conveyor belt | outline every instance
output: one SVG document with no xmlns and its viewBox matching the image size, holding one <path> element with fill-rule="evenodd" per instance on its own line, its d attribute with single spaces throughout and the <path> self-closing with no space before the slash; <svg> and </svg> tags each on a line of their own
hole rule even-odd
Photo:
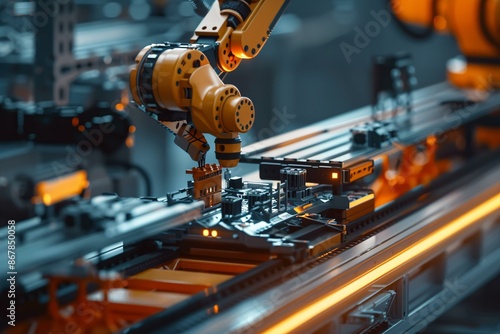
<svg viewBox="0 0 500 334">
<path fill-rule="evenodd" d="M 55 223 L 48 226 L 37 225 L 37 229 L 30 229 L 24 232 L 18 232 L 19 241 L 17 249 L 18 259 L 18 270 L 19 274 L 41 269 L 48 270 L 51 266 L 69 258 L 77 258 L 93 252 L 101 250 L 118 242 L 131 243 L 139 241 L 168 229 L 184 224 L 200 216 L 203 204 L 199 202 L 187 204 L 180 204 L 172 208 L 158 202 L 147 203 L 141 204 L 142 200 L 134 199 L 133 204 L 147 206 L 147 211 L 137 212 L 131 207 L 127 218 L 124 210 L 121 215 L 113 217 L 103 217 L 101 226 L 97 226 L 93 229 L 87 229 L 85 236 L 81 235 L 81 230 L 77 228 L 73 231 L 62 222 Z M 112 201 L 115 196 L 109 196 L 110 200 L 98 198 L 92 201 Z M 7 230 L 2 230 L 5 234 L 3 239 L 6 240 Z M 0 245 L 7 249 L 6 243 Z M 6 261 L 1 266 L 7 266 Z M 110 206 L 109 212 L 113 212 Z"/>
<path fill-rule="evenodd" d="M 272 163 L 297 164 L 316 163 L 321 166 L 342 167 L 348 167 L 362 160 L 370 159 L 384 152 L 384 150 L 369 148 L 352 150 L 350 128 L 372 122 L 372 111 L 370 107 L 365 107 L 351 113 L 320 122 L 316 124 L 245 147 L 242 153 L 242 162 L 257 163 Z M 414 106 L 410 114 L 404 109 L 397 110 L 398 119 L 391 118 L 395 112 L 387 110 L 380 117 L 385 120 L 392 119 L 398 124 L 398 135 L 397 142 L 404 145 L 420 141 L 433 134 L 440 134 L 479 117 L 491 111 L 491 108 L 500 104 L 500 94 L 496 93 L 491 95 L 488 100 L 471 105 L 468 95 L 474 97 L 474 92 L 464 92 L 452 88 L 447 84 L 438 84 L 415 93 Z"/>
<path fill-rule="evenodd" d="M 261 292 L 222 313 L 213 316 L 198 326 L 194 326 L 187 331 L 194 333 L 201 330 L 209 332 L 312 332 L 316 330 L 339 333 L 365 329 L 376 324 L 380 319 L 375 318 L 374 323 L 350 322 L 345 319 L 368 300 L 387 292 L 395 293 L 394 307 L 383 321 L 390 321 L 390 332 L 398 333 L 407 330 L 411 332 L 421 329 L 422 321 L 426 322 L 430 308 L 435 316 L 444 311 L 475 288 L 499 272 L 500 250 L 497 240 L 500 236 L 499 212 L 500 208 L 500 171 L 497 169 L 478 174 L 474 181 L 470 180 L 467 187 L 461 187 L 408 216 L 393 226 L 351 247 L 342 253 L 306 270 L 296 271 L 291 276 L 282 276 L 282 283 L 277 287 Z M 454 299 L 442 299 L 450 294 L 450 284 L 455 284 Z M 440 309 L 436 309 L 436 299 L 440 302 Z M 163 327 L 160 331 L 172 327 Z"/>
<path fill-rule="evenodd" d="M 475 287 L 500 269 L 488 267 L 500 259 L 500 251 L 496 241 L 500 236 L 500 226 L 495 219 L 500 205 L 499 163 L 497 150 L 455 165 L 463 168 L 442 175 L 429 184 L 416 186 L 397 199 L 343 225 L 348 236 L 313 252 L 306 243 L 292 253 L 274 253 L 262 245 L 278 241 L 279 231 L 272 234 L 273 238 L 232 242 L 240 236 L 228 229 L 229 238 L 205 238 L 203 228 L 214 230 L 217 224 L 224 225 L 232 222 L 221 220 L 219 209 L 208 210 L 202 215 L 200 203 L 166 206 L 165 202 L 148 199 L 111 200 L 112 205 L 99 208 L 104 214 L 95 219 L 95 226 L 81 225 L 86 219 L 62 220 L 46 229 L 32 221 L 26 231 L 18 230 L 23 239 L 18 250 L 23 259 L 22 268 L 27 272 L 68 259 L 85 255 L 100 270 L 116 270 L 122 274 L 128 285 L 110 288 L 107 300 L 102 291 L 93 289 L 87 297 L 90 302 L 107 303 L 112 314 L 128 324 L 136 323 L 125 332 L 263 332 L 311 332 L 317 330 L 343 333 L 376 328 L 396 332 L 403 330 L 416 331 L 414 319 L 420 319 L 422 308 L 432 307 L 434 296 L 447 295 L 446 285 L 456 280 Z M 248 147 L 244 159 L 253 163 L 296 164 L 302 163 L 337 168 L 347 168 L 398 150 L 398 144 L 379 149 L 369 148 L 352 150 L 348 128 L 371 119 L 371 110 L 366 108 L 351 114 L 352 118 L 338 117 L 272 141 Z M 464 99 L 464 95 L 442 84 L 418 93 L 410 127 L 400 127 L 398 142 L 406 146 L 485 114 L 500 103 L 499 94 L 471 109 L 459 108 L 453 111 L 441 102 Z M 75 299 L 76 291 L 66 292 L 64 285 L 60 290 L 60 305 Z M 123 245 L 113 250 L 89 256 L 88 252 L 99 250 L 117 241 L 123 241 Z M 327 224 L 302 226 L 303 230 L 334 227 Z M 32 296 L 42 300 L 46 297 L 40 288 L 34 288 Z M 261 244 L 250 252 L 245 253 L 245 246 L 253 241 Z M 35 254 L 35 247 L 45 247 L 44 258 Z M 291 228 L 287 236 L 302 235 L 303 231 Z M 456 294 L 456 302 L 470 290 L 464 289 Z M 264 221 L 257 220 L 255 225 L 271 229 Z M 185 226 L 196 226 L 200 231 L 194 232 Z M 292 237 L 277 242 L 294 242 Z M 101 196 L 96 203 L 110 200 Z M 88 234 L 76 235 L 84 229 Z"/>
<path fill-rule="evenodd" d="M 416 190 L 413 198 L 401 199 L 403 206 L 398 209 L 397 202 L 379 209 L 374 215 L 380 227 L 369 233 L 365 232 L 339 249 L 335 249 L 301 264 L 276 263 L 270 268 L 271 262 L 258 266 L 244 275 L 228 281 L 213 290 L 209 290 L 168 309 L 127 330 L 132 333 L 142 331 L 173 332 L 196 332 L 202 330 L 213 332 L 259 332 L 285 319 L 294 312 L 298 312 L 315 298 L 319 299 L 365 272 L 369 272 L 395 254 L 402 252 L 414 243 L 424 240 L 457 219 L 462 213 L 466 216 L 470 210 L 486 215 L 495 213 L 500 207 L 500 197 L 494 195 L 500 192 L 500 185 L 496 182 L 500 177 L 500 170 L 493 168 L 498 165 L 498 153 L 467 165 L 467 170 L 459 170 L 439 182 L 424 200 L 416 201 L 423 193 Z M 385 288 L 422 267 L 422 259 L 409 259 L 405 266 L 408 273 L 385 284 Z M 485 228 L 484 234 L 493 240 L 500 234 L 500 226 L 496 224 L 476 225 L 477 229 Z M 357 303 L 372 297 L 375 293 L 366 289 L 362 298 L 353 293 L 345 307 L 350 308 Z M 444 244 L 460 243 L 470 235 L 466 227 L 461 236 L 439 241 Z M 336 311 L 335 315 L 342 318 L 348 310 Z M 397 291 L 398 298 L 406 298 L 406 291 Z M 297 332 L 309 332 L 316 328 L 306 327 Z M 316 285 L 316 280 L 321 280 L 328 288 Z M 455 269 L 450 269 L 450 280 L 454 279 Z M 434 253 L 440 253 L 435 251 L 426 253 L 432 261 Z M 486 243 L 493 244 L 491 240 L 481 240 Z M 490 249 L 494 256 L 498 251 Z M 414 307 L 421 302 L 413 301 Z M 277 290 L 279 294 L 274 306 Z M 284 314 L 279 308 L 287 309 Z M 416 204 L 408 206 L 408 201 Z M 424 297 L 423 304 L 429 301 Z M 487 258 L 492 254 L 483 254 Z M 315 322 L 311 326 L 320 326 Z"/>
</svg>

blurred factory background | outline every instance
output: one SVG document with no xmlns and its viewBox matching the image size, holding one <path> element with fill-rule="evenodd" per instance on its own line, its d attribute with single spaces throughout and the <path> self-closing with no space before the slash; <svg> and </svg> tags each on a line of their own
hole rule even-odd
<svg viewBox="0 0 500 334">
<path fill-rule="evenodd" d="M 413 40 L 403 33 L 394 21 L 378 23 L 374 15 L 388 14 L 388 3 L 384 0 L 371 1 L 351 0 L 319 0 L 314 2 L 292 1 L 284 15 L 279 21 L 267 45 L 256 59 L 244 62 L 238 70 L 228 75 L 225 81 L 235 84 L 243 94 L 253 100 L 257 109 L 257 121 L 250 133 L 243 135 L 244 145 L 370 104 L 371 100 L 371 61 L 373 56 L 391 54 L 402 51 L 409 52 L 413 56 L 420 87 L 443 81 L 445 77 L 445 64 L 448 59 L 458 54 L 456 43 L 450 37 L 436 35 L 424 40 Z M 181 0 L 159 1 L 134 0 L 130 1 L 110 1 L 103 5 L 101 1 L 77 0 L 77 24 L 74 28 L 74 54 L 76 59 L 101 56 L 104 62 L 111 62 L 114 54 L 139 50 L 149 43 L 169 41 L 187 42 L 201 18 L 195 14 L 189 1 Z M 27 19 L 35 11 L 33 2 L 9 1 L 1 6 L 3 25 L 0 30 L 0 60 L 2 68 L 1 94 L 23 100 L 33 100 L 33 67 L 29 66 L 34 56 L 34 34 L 38 32 L 37 24 L 43 24 L 45 18 L 42 12 L 34 16 L 33 23 Z M 173 137 L 151 119 L 132 107 L 125 108 L 136 129 L 131 159 L 146 170 L 151 179 L 152 195 L 159 196 L 170 190 L 185 186 L 185 180 L 178 175 L 178 171 L 192 167 L 193 163 L 173 142 Z M 107 100 L 116 108 L 122 109 L 121 99 L 127 89 L 128 69 L 125 61 L 122 65 L 102 71 L 87 71 L 71 85 L 70 104 L 88 106 Z M 347 56 L 341 47 L 342 43 L 357 48 Z M 358 34 L 372 28 L 364 40 Z M 47 11 L 50 15 L 50 1 L 47 1 Z"/>
<path fill-rule="evenodd" d="M 243 95 L 251 98 L 256 107 L 256 124 L 249 133 L 242 135 L 243 146 L 371 104 L 372 100 L 372 60 L 374 56 L 406 52 L 412 55 L 420 88 L 445 81 L 446 62 L 460 53 L 452 37 L 435 34 L 425 39 L 412 39 L 401 30 L 389 13 L 387 0 L 293 0 L 277 24 L 269 41 L 256 59 L 243 62 L 236 72 L 228 74 L 225 81 L 238 87 Z M 124 142 L 122 147 L 103 152 L 89 160 L 89 180 L 102 180 L 95 192 L 112 190 L 122 196 L 160 196 L 185 186 L 188 178 L 183 171 L 196 165 L 188 155 L 174 144 L 174 137 L 150 117 L 128 103 L 128 73 L 136 54 L 146 45 L 157 42 L 188 42 L 201 19 L 187 0 L 123 0 L 117 1 L 75 0 L 76 25 L 62 26 L 60 33 L 74 36 L 70 45 L 61 45 L 61 55 L 74 55 L 76 71 L 81 71 L 69 85 L 69 98 L 62 89 L 59 97 L 70 105 L 85 109 L 107 108 L 124 117 L 117 124 L 129 132 L 110 141 Z M 51 59 L 37 59 L 36 52 L 42 52 L 55 42 L 48 37 L 45 41 L 41 35 L 51 15 L 51 1 L 42 1 L 42 10 L 31 1 L 3 1 L 0 5 L 0 92 L 3 107 L 6 111 L 10 104 L 44 100 L 49 95 L 43 82 L 37 82 L 36 76 L 44 76 L 51 80 L 51 73 L 47 71 Z M 23 198 L 25 182 L 15 187 L 18 172 L 30 169 L 36 160 L 50 164 L 55 159 L 67 159 L 66 142 L 50 145 L 61 136 L 56 125 L 50 129 L 52 137 L 35 144 L 10 145 L 10 134 L 22 126 L 16 113 L 0 113 L 0 139 L 7 139 L 0 151 L 0 218 L 7 208 L 23 209 L 16 196 Z M 465 319 L 468 308 L 457 307 L 428 332 L 446 332 L 452 322 Z M 495 305 L 482 313 L 483 327 L 495 322 Z M 241 163 L 233 172 L 237 175 L 244 174 L 247 168 Z M 498 291 L 498 283 L 492 282 L 488 291 Z M 206 162 L 216 162 L 212 150 Z M 38 141 L 39 137 L 28 135 L 27 139 Z M 32 157 L 35 153 L 42 157 L 37 160 Z M 478 324 L 463 324 L 473 328 Z"/>
</svg>

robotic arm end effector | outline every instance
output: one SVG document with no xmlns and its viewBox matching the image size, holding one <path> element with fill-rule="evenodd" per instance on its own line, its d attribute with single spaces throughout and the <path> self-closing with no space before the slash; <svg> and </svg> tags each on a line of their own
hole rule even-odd
<svg viewBox="0 0 500 334">
<path fill-rule="evenodd" d="M 241 140 L 238 135 L 250 130 L 255 120 L 254 106 L 250 99 L 243 97 L 235 86 L 222 83 L 219 77 L 219 73 L 231 72 L 237 68 L 242 59 L 251 59 L 257 56 L 267 40 L 277 20 L 282 14 L 290 0 L 215 0 L 209 10 L 206 1 L 191 1 L 204 17 L 196 30 L 190 44 L 170 43 L 150 45 L 142 50 L 136 58 L 136 65 L 130 76 L 130 86 L 133 99 L 139 107 L 161 123 L 176 135 L 176 143 L 201 164 L 208 149 L 203 133 L 208 133 L 216 137 L 216 156 L 222 167 L 233 167 L 238 164 L 241 152 Z"/>
<path fill-rule="evenodd" d="M 190 45 L 180 45 L 160 44 L 146 47 L 139 54 L 136 59 L 136 66 L 132 69 L 130 77 L 130 87 L 134 101 L 146 112 L 151 114 L 177 136 L 175 143 L 189 153 L 194 160 L 202 161 L 208 148 L 203 133 L 208 133 L 216 137 L 216 156 L 222 167 L 234 167 L 238 164 L 241 150 L 241 140 L 238 133 L 247 133 L 254 123 L 255 115 L 254 105 L 250 99 L 243 97 L 235 86 L 223 83 L 202 52 Z"/>
</svg>

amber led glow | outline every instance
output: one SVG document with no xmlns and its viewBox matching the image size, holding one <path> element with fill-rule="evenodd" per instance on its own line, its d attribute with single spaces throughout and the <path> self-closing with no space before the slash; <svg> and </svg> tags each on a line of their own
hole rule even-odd
<svg viewBox="0 0 500 334">
<path fill-rule="evenodd" d="M 330 308 L 341 302 L 353 294 L 360 291 L 374 283 L 383 276 L 409 261 L 416 258 L 425 252 L 472 225 L 479 220 L 494 212 L 500 208 L 500 193 L 492 198 L 459 217 L 437 230 L 425 239 L 414 244 L 372 270 L 361 275 L 349 283 L 311 304 L 267 330 L 265 333 L 286 333 L 291 331 Z"/>
</svg>

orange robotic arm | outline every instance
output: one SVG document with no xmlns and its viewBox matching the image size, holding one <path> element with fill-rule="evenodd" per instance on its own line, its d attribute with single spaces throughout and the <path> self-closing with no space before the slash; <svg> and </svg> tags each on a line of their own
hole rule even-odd
<svg viewBox="0 0 500 334">
<path fill-rule="evenodd" d="M 217 0 L 213 5 L 196 30 L 190 44 L 170 43 L 156 44 L 145 47 L 136 58 L 136 65 L 132 70 L 130 76 L 130 87 L 134 101 L 142 109 L 160 122 L 176 135 L 175 142 L 195 160 L 202 164 L 209 147 L 203 134 L 208 133 L 216 137 L 216 156 L 222 167 L 233 167 L 238 164 L 241 150 L 241 140 L 238 133 L 245 133 L 252 127 L 255 117 L 254 105 L 250 99 L 243 97 L 235 86 L 223 83 L 218 75 L 235 70 L 243 59 L 250 59 L 257 55 L 267 40 L 276 21 L 290 0 Z"/>
<path fill-rule="evenodd" d="M 393 0 L 392 4 L 395 13 L 401 21 L 413 24 L 430 26 L 439 31 L 450 32 L 456 37 L 465 59 L 453 59 L 448 66 L 448 78 L 455 85 L 462 88 L 471 88 L 483 90 L 487 90 L 500 88 L 500 0 Z"/>
</svg>

